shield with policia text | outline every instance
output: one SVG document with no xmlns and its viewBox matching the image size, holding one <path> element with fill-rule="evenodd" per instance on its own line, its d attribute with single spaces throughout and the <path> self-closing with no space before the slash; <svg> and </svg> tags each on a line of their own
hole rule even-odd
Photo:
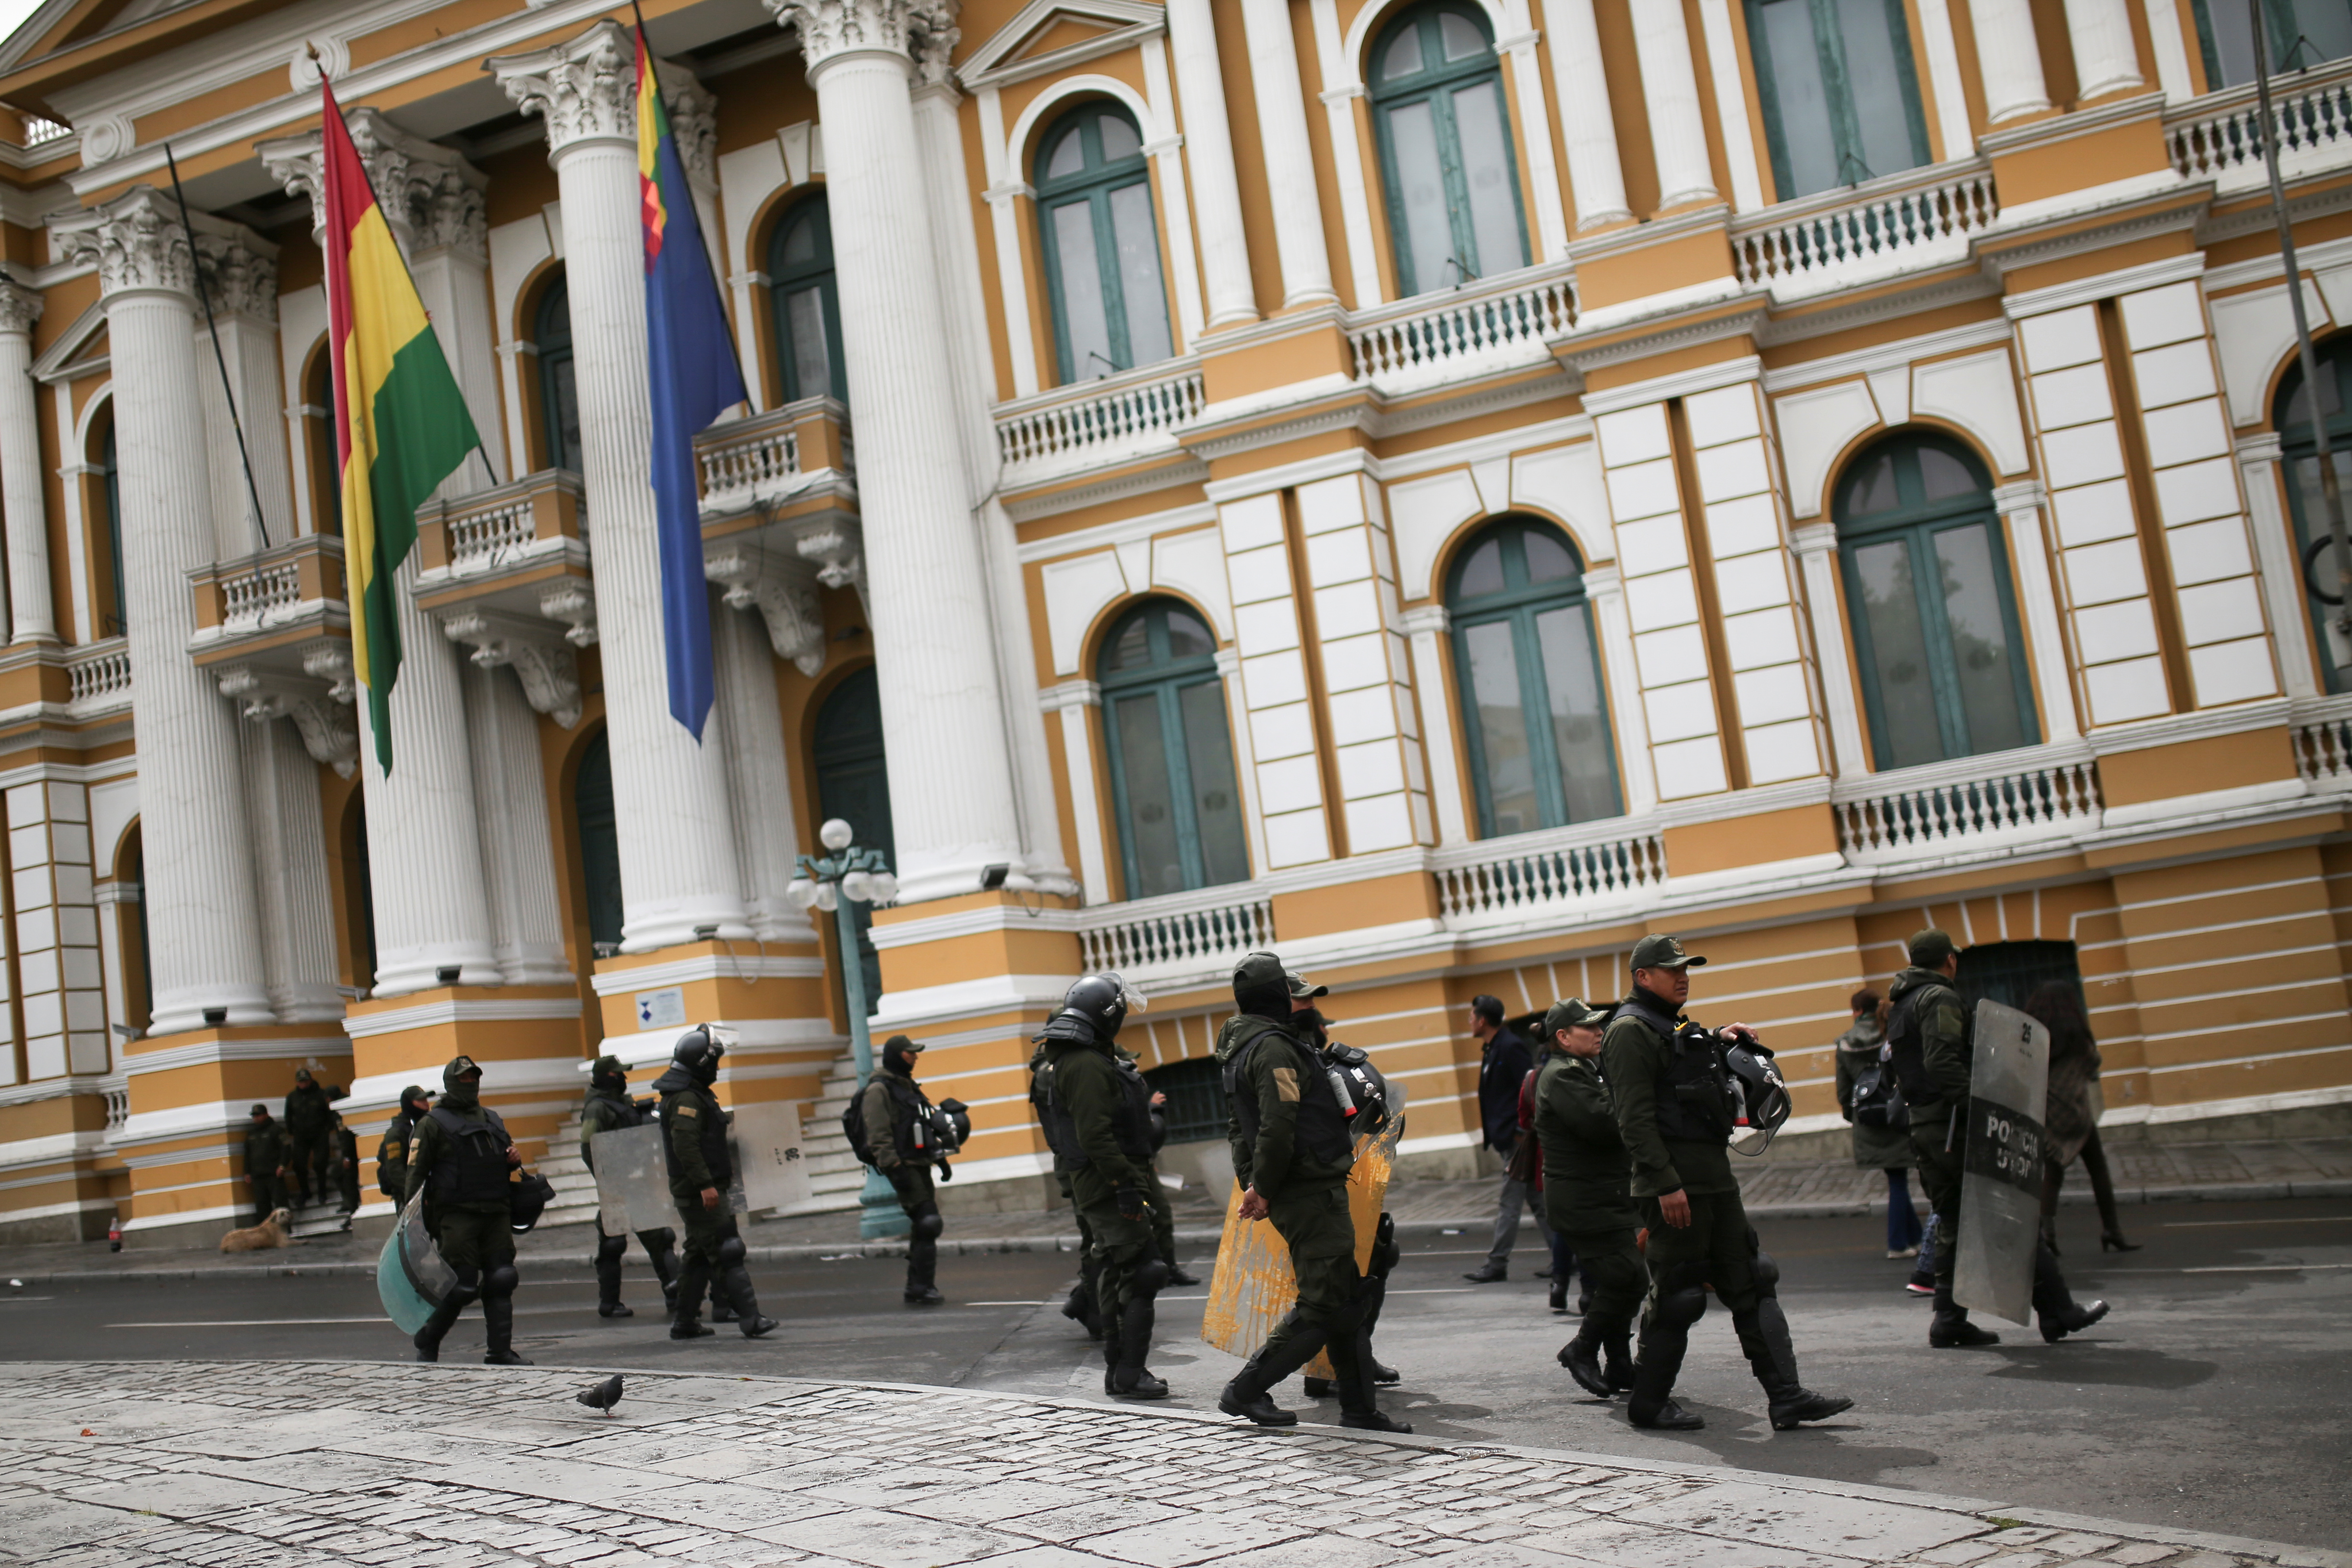
<svg viewBox="0 0 2352 1568">
<path fill-rule="evenodd" d="M 730 1128 L 736 1174 L 728 1196 L 731 1213 L 764 1212 L 802 1207 L 814 1198 L 801 1146 L 802 1129 L 798 1105 L 785 1101 L 758 1101 L 737 1106 L 731 1112 Z"/>
<path fill-rule="evenodd" d="M 590 1143 L 598 1196 L 600 1230 L 606 1236 L 621 1236 L 677 1226 L 677 1207 L 669 1190 L 662 1126 L 656 1121 L 593 1134 Z"/>
<path fill-rule="evenodd" d="M 454 1270 L 443 1260 L 424 1225 L 422 1214 L 423 1194 L 419 1194 L 406 1204 L 378 1257 L 377 1281 L 380 1299 L 390 1320 L 404 1333 L 414 1334 L 424 1326 L 457 1280 Z"/>
<path fill-rule="evenodd" d="M 2049 1038 L 2047 1028 L 2017 1009 L 1986 998 L 1978 1004 L 1974 1024 L 1971 1088 L 1965 1125 L 1953 1131 L 1965 1140 L 1965 1159 L 1953 1297 L 1960 1305 L 2022 1325 L 2031 1321 L 2034 1258 L 2040 1234 Z"/>
<path fill-rule="evenodd" d="M 1243 1221 L 1238 1215 L 1241 1189 L 1236 1181 L 1228 1199 L 1223 1235 L 1204 1313 L 1202 1339 L 1212 1346 L 1245 1359 L 1256 1353 L 1274 1327 L 1295 1305 L 1298 1289 L 1286 1243 L 1267 1220 Z M 1398 1080 L 1387 1080 L 1391 1113 L 1382 1127 L 1357 1137 L 1347 1185 L 1359 1269 L 1368 1269 L 1404 1121 L 1405 1089 Z M 1320 1352 L 1303 1370 L 1306 1375 L 1328 1378 L 1335 1375 L 1326 1354 Z"/>
</svg>

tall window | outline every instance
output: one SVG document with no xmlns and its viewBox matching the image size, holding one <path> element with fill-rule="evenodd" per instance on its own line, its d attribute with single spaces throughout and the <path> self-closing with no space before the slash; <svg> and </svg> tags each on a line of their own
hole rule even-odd
<svg viewBox="0 0 2352 1568">
<path fill-rule="evenodd" d="M 1749 36 L 1780 199 L 1788 200 L 1925 164 L 1929 154 L 1902 0 L 1748 0 Z"/>
<path fill-rule="evenodd" d="M 128 616 L 122 555 L 122 526 L 115 425 L 110 410 L 101 438 L 100 462 L 107 535 L 107 551 L 110 574 L 110 600 L 102 617 L 102 636 L 112 637 L 125 635 Z"/>
<path fill-rule="evenodd" d="M 1972 455 L 1942 437 L 1899 436 L 1864 454 L 1840 486 L 1835 509 L 1846 604 L 1859 660 L 1876 766 L 1883 771 L 2028 745 L 2039 740 L 2012 588 L 1989 482 Z"/>
<path fill-rule="evenodd" d="M 573 805 L 589 932 L 593 952 L 600 958 L 618 953 L 624 935 L 625 908 L 608 732 L 601 730 L 587 744 L 575 776 Z"/>
<path fill-rule="evenodd" d="M 2322 543 L 2331 533 L 2310 426 L 2310 412 L 2300 367 L 2294 366 L 2285 375 L 2273 412 L 2287 469 L 2289 505 L 2300 559 L 2314 563 L 2307 574 L 2323 583 L 2334 580 L 2332 560 Z M 2321 406 L 2328 429 L 2332 458 L 2342 490 L 2352 494 L 2352 340 L 2339 337 L 2318 346 Z M 2332 625 L 2333 609 L 2305 594 L 2324 679 L 2330 693 L 2352 689 L 2338 660 L 2352 654 L 2352 647 Z"/>
<path fill-rule="evenodd" d="M 835 273 L 826 198 L 821 194 L 793 207 L 777 225 L 771 238 L 768 263 L 780 371 L 786 402 L 825 395 L 846 403 Z"/>
<path fill-rule="evenodd" d="M 1442 0 L 1413 7 L 1393 23 L 1374 47 L 1370 88 L 1402 294 L 1410 296 L 1528 265 L 1525 226 L 1497 58 L 1484 12 L 1462 0 Z"/>
<path fill-rule="evenodd" d="M 305 384 L 303 428 L 310 472 L 314 531 L 339 536 L 342 534 L 341 479 L 334 427 L 334 397 L 331 353 L 323 343 L 313 356 Z"/>
<path fill-rule="evenodd" d="M 872 664 L 848 674 L 826 697 L 815 718 L 813 751 L 820 821 L 837 817 L 851 823 L 858 846 L 881 849 L 896 871 L 895 844 L 877 671 Z M 878 1008 L 882 984 L 878 955 L 870 940 L 872 905 L 851 902 L 869 1012 Z"/>
<path fill-rule="evenodd" d="M 2195 0 L 2196 21 L 2209 86 L 2213 89 L 2252 82 L 2254 73 L 2252 31 L 2257 8 L 2266 27 L 2264 41 L 2273 75 L 2352 55 L 2352 0 Z"/>
<path fill-rule="evenodd" d="M 547 467 L 578 472 L 582 469 L 580 423 L 567 280 L 560 275 L 548 285 L 536 313 L 533 338 L 539 367 L 542 441 Z"/>
<path fill-rule="evenodd" d="M 1492 524 L 1465 546 L 1451 575 L 1447 598 L 1481 837 L 1492 837 L 1622 815 L 1618 773 L 1580 563 L 1563 533 L 1545 522 L 1512 519 Z"/>
<path fill-rule="evenodd" d="M 1192 612 L 1173 601 L 1151 599 L 1111 628 L 1098 670 L 1107 744 L 1128 898 L 1138 898 L 1244 880 L 1249 873 L 1224 695 L 1214 658 L 1216 641 L 1207 626 Z"/>
<path fill-rule="evenodd" d="M 1084 381 L 1167 359 L 1173 353 L 1148 169 L 1139 130 L 1122 109 L 1097 101 L 1076 110 L 1055 125 L 1041 144 L 1034 180 L 1062 381 Z"/>
</svg>

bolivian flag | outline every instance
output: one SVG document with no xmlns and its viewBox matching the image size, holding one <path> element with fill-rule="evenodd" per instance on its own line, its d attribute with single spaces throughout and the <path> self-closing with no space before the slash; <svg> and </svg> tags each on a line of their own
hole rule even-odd
<svg viewBox="0 0 2352 1568">
<path fill-rule="evenodd" d="M 402 657 L 394 574 L 416 542 L 416 510 L 480 442 L 478 432 L 354 148 L 331 88 L 322 79 L 324 234 L 339 464 L 354 672 L 366 692 L 377 757 L 388 775 L 393 763 L 389 700 Z"/>
</svg>

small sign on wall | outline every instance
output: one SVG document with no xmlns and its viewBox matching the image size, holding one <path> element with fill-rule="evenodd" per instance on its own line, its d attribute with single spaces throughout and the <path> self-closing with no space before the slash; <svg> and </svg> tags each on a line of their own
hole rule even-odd
<svg viewBox="0 0 2352 1568">
<path fill-rule="evenodd" d="M 684 1026 L 687 1021 L 682 987 L 673 986 L 636 994 L 635 998 L 640 1028 L 649 1029 L 668 1026 Z"/>
</svg>

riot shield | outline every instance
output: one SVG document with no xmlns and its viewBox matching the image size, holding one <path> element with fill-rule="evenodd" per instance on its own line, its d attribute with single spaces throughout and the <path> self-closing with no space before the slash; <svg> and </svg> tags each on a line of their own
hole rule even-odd
<svg viewBox="0 0 2352 1568">
<path fill-rule="evenodd" d="M 421 1193 L 408 1201 L 380 1253 L 377 1272 L 378 1293 L 389 1319 L 404 1332 L 413 1335 L 423 1327 L 456 1281 L 455 1272 L 443 1260 L 423 1224 Z"/>
<path fill-rule="evenodd" d="M 802 1130 L 798 1105 L 791 1102 L 763 1101 L 740 1105 L 732 1110 L 730 1126 L 736 1177 L 729 1194 L 730 1211 L 738 1213 L 787 1209 L 807 1205 L 814 1197 L 801 1146 Z"/>
<path fill-rule="evenodd" d="M 1297 1283 L 1286 1245 L 1268 1221 L 1242 1221 L 1238 1213 L 1241 1192 L 1237 1182 L 1228 1199 L 1223 1236 L 1204 1313 L 1202 1339 L 1209 1344 L 1244 1359 L 1254 1354 L 1297 1300 Z M 1358 1136 L 1347 1184 L 1359 1268 L 1367 1270 L 1404 1121 L 1405 1089 L 1392 1078 L 1388 1082 L 1392 1114 L 1380 1130 Z M 1334 1376 L 1326 1355 L 1319 1352 L 1305 1370 L 1307 1376 Z"/>
<path fill-rule="evenodd" d="M 597 1186 L 600 1230 L 608 1237 L 674 1226 L 678 1223 L 677 1206 L 669 1190 L 662 1127 L 655 1121 L 635 1127 L 598 1132 L 589 1142 Z"/>
<path fill-rule="evenodd" d="M 2031 1321 L 2034 1255 L 2039 1243 L 2049 1039 L 2046 1028 L 2018 1010 L 1988 999 L 1979 1002 L 1975 1016 L 1970 1097 L 1965 1125 L 1955 1124 L 1954 1136 L 1965 1139 L 1960 1219 L 1955 1260 L 1954 1298 L 1960 1305 L 2022 1325 Z"/>
</svg>

